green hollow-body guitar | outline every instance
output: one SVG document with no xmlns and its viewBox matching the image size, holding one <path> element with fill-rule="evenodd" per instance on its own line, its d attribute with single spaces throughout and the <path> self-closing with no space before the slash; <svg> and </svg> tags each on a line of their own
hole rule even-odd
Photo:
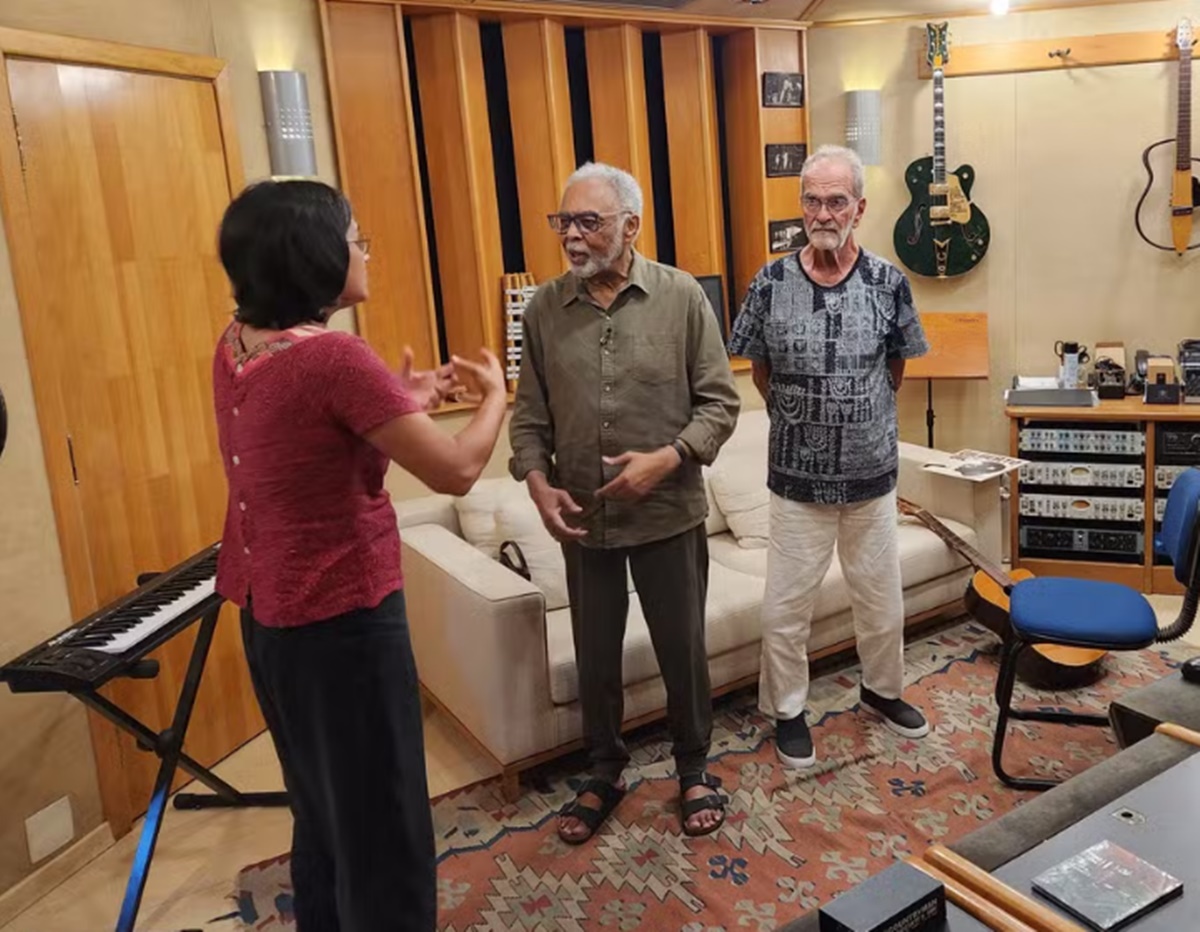
<svg viewBox="0 0 1200 932">
<path fill-rule="evenodd" d="M 944 67 L 948 59 L 947 23 L 927 24 L 928 60 L 933 72 L 934 102 L 934 155 L 914 160 L 906 170 L 905 180 L 911 196 L 910 204 L 897 220 L 894 230 L 894 246 L 897 256 L 907 268 L 923 276 L 945 278 L 961 275 L 973 269 L 983 258 L 990 242 L 990 226 L 983 212 L 969 201 L 976 174 L 970 165 L 963 165 L 952 172 L 946 172 L 945 145 Z"/>
</svg>

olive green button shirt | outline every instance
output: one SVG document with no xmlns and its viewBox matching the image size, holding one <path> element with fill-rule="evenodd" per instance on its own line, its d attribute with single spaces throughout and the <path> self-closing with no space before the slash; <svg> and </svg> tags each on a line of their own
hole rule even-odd
<svg viewBox="0 0 1200 932">
<path fill-rule="evenodd" d="M 595 491 L 620 473 L 622 467 L 603 464 L 602 456 L 614 457 L 628 451 L 649 452 L 681 439 L 692 454 L 643 499 L 632 503 L 604 500 L 592 517 L 581 524 L 589 533 L 580 543 L 594 547 L 626 547 L 680 535 L 705 520 L 707 506 L 700 466 L 711 463 L 735 427 L 740 401 L 717 321 L 700 285 L 691 275 L 635 254 L 627 283 L 607 311 L 596 305 L 577 277 L 568 273 L 539 287 L 524 313 L 522 363 L 510 427 L 512 476 L 521 482 L 532 469 L 544 472 L 554 486 L 566 489 L 585 510 L 595 501 Z"/>
</svg>

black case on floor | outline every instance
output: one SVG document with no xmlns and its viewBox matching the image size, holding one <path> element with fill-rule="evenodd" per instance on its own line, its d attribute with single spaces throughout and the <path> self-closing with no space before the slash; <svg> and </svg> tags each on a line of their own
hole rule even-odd
<svg viewBox="0 0 1200 932">
<path fill-rule="evenodd" d="M 944 884 L 905 862 L 899 862 L 839 896 L 819 910 L 819 932 L 932 932 L 946 928 L 946 908 Z"/>
</svg>

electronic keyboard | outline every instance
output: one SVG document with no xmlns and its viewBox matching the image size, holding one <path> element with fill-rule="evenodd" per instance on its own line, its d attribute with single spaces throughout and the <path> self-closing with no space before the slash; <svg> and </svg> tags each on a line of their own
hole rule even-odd
<svg viewBox="0 0 1200 932">
<path fill-rule="evenodd" d="M 215 591 L 218 542 L 167 571 L 138 578 L 141 586 L 0 668 L 0 681 L 7 682 L 12 692 L 41 692 L 93 690 L 114 677 L 127 676 L 144 679 L 157 673 L 157 664 L 141 659 L 223 601 Z"/>
</svg>

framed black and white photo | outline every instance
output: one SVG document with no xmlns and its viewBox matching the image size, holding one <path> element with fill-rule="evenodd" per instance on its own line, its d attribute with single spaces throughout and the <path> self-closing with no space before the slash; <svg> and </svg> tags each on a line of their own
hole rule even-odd
<svg viewBox="0 0 1200 932">
<path fill-rule="evenodd" d="M 766 144 L 766 177 L 778 177 L 799 176 L 807 154 L 806 144 Z"/>
<path fill-rule="evenodd" d="M 803 106 L 804 93 L 803 84 L 803 75 L 799 73 L 773 72 L 765 72 L 763 76 L 763 107 L 769 107 L 798 108 Z"/>
<path fill-rule="evenodd" d="M 781 253 L 794 251 L 802 248 L 808 242 L 802 219 L 796 218 L 769 222 L 769 252 L 774 253 Z"/>
<path fill-rule="evenodd" d="M 721 335 L 724 341 L 727 337 L 724 308 L 724 287 L 722 276 L 718 275 L 696 276 L 704 292 L 716 317 Z"/>
</svg>

